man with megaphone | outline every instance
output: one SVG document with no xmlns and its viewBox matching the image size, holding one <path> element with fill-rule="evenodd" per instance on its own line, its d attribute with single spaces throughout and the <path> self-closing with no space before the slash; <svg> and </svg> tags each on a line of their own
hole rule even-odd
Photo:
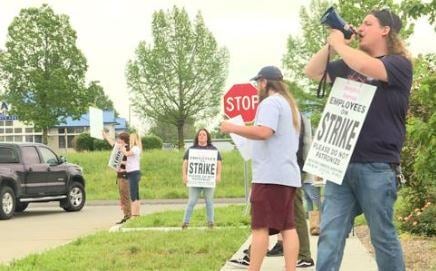
<svg viewBox="0 0 436 271">
<path fill-rule="evenodd" d="M 317 270 L 322 271 L 339 270 L 343 254 L 346 239 L 351 229 L 355 216 L 363 212 L 370 228 L 371 239 L 374 246 L 378 269 L 384 271 L 400 271 L 405 269 L 402 251 L 393 222 L 393 208 L 397 193 L 396 170 L 400 162 L 400 154 L 405 136 L 405 124 L 412 81 L 412 66 L 409 55 L 398 35 L 402 25 L 398 16 L 388 9 L 371 11 L 365 18 L 357 30 L 359 45 L 358 50 L 349 46 L 351 39 L 344 38 L 344 30 L 339 27 L 336 20 L 338 15 L 330 16 L 325 23 L 332 26 L 326 45 L 312 57 L 305 69 L 306 74 L 310 79 L 320 80 L 324 77 L 327 82 L 334 82 L 337 77 L 341 77 L 377 86 L 377 88 L 341 186 L 332 182 L 327 182 L 324 194 L 325 198 L 321 216 L 321 230 L 318 245 Z M 334 53 L 340 56 L 340 60 L 329 62 L 326 66 L 326 60 Z"/>
</svg>

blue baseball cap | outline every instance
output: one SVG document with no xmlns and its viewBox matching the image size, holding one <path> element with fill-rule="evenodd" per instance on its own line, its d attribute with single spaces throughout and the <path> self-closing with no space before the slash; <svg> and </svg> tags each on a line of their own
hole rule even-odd
<svg viewBox="0 0 436 271">
<path fill-rule="evenodd" d="M 275 66 L 265 66 L 260 70 L 256 76 L 251 79 L 252 81 L 256 81 L 260 79 L 272 80 L 281 81 L 283 80 L 283 76 L 281 71 L 280 70 L 280 69 Z"/>
</svg>

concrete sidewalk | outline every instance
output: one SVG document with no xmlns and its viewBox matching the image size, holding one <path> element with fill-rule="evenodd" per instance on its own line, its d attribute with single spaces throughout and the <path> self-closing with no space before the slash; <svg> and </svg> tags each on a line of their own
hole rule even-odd
<svg viewBox="0 0 436 271">
<path fill-rule="evenodd" d="M 377 268 L 375 260 L 369 253 L 356 236 L 351 236 L 347 239 L 344 254 L 340 271 L 377 271 Z M 265 257 L 261 270 L 264 271 L 280 271 L 284 270 L 284 257 Z M 233 255 L 231 259 L 238 259 L 243 257 L 243 250 L 249 247 L 251 235 L 234 255 Z M 316 263 L 317 244 L 318 237 L 310 236 L 310 241 L 312 257 Z M 234 271 L 243 269 L 245 268 L 238 268 L 227 263 L 222 267 L 221 271 Z M 276 236 L 271 236 L 269 244 L 271 248 L 276 242 Z M 311 271 L 316 269 L 314 268 L 302 268 L 297 270 L 306 270 Z"/>
</svg>

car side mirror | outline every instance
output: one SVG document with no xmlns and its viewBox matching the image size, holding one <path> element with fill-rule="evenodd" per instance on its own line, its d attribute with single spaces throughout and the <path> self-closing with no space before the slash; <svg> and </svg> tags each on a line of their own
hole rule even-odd
<svg viewBox="0 0 436 271">
<path fill-rule="evenodd" d="M 62 163 L 66 163 L 67 161 L 66 157 L 65 157 L 61 155 L 59 158 L 60 160 L 61 165 Z"/>
</svg>

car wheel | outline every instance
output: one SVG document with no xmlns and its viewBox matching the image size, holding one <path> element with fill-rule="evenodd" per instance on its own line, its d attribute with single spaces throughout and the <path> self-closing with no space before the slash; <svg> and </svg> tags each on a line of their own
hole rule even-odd
<svg viewBox="0 0 436 271">
<path fill-rule="evenodd" d="M 70 186 L 67 192 L 67 198 L 61 201 L 61 206 L 64 210 L 69 212 L 74 211 L 80 211 L 83 207 L 85 203 L 86 199 L 86 196 L 84 188 L 82 184 L 77 182 L 73 182 Z"/>
<path fill-rule="evenodd" d="M 0 188 L 0 218 L 1 220 L 10 219 L 13 215 L 15 210 L 16 202 L 15 194 L 12 188 L 8 186 L 5 186 Z"/>
<path fill-rule="evenodd" d="M 15 212 L 22 212 L 28 207 L 29 203 L 27 202 L 21 202 L 17 201 L 16 203 Z"/>
</svg>

